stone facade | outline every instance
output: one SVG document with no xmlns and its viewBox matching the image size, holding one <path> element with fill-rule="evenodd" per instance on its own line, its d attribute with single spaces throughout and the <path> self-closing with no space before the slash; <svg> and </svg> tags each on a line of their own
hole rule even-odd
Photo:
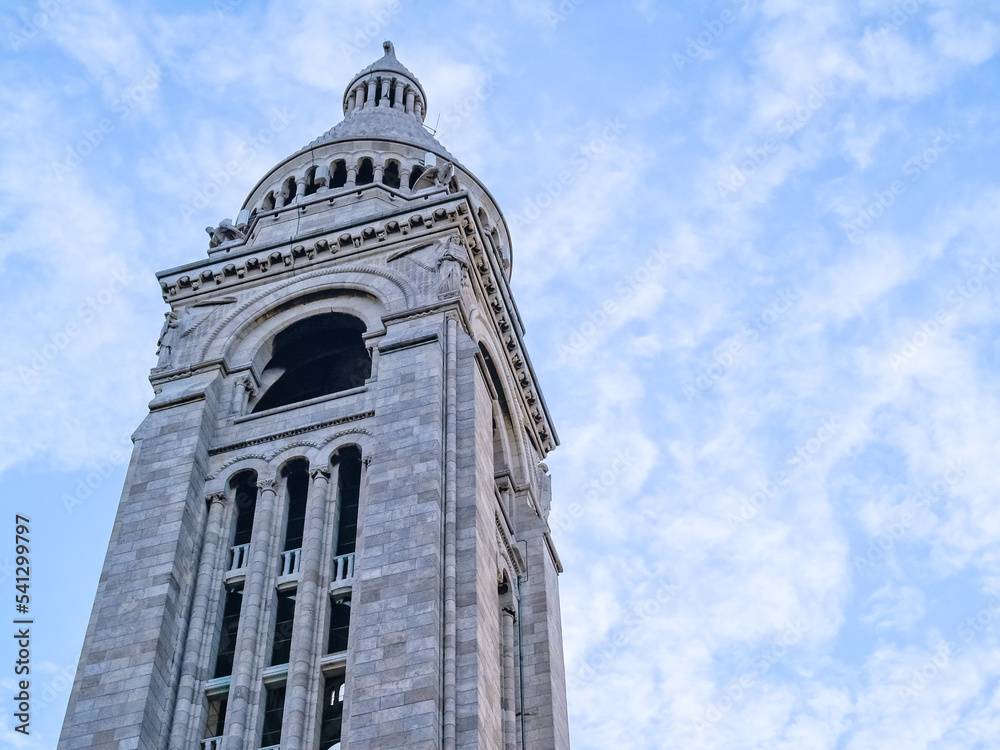
<svg viewBox="0 0 1000 750">
<path fill-rule="evenodd" d="M 135 446 L 59 744 L 59 749 L 332 748 L 335 729 L 344 748 L 564 749 L 569 747 L 557 575 L 562 570 L 548 530 L 550 480 L 542 459 L 558 442 L 522 340 L 524 331 L 509 288 L 511 238 L 491 194 L 422 127 L 426 95 L 387 43 L 385 56 L 353 79 L 344 96 L 345 121 L 277 166 L 254 187 L 237 220 L 212 228 L 207 259 L 158 274 L 169 311 L 161 336 L 150 413 L 134 435 Z M 331 385 L 350 346 L 362 375 Z M 350 606 L 347 648 L 333 647 L 338 614 Z M 295 596 L 293 621 L 278 600 Z M 351 477 L 360 450 L 360 481 Z M 354 530 L 350 497 L 359 509 Z"/>
</svg>

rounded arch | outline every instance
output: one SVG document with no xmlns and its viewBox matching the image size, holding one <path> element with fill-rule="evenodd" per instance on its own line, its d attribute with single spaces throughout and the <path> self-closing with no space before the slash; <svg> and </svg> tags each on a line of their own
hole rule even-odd
<svg viewBox="0 0 1000 750">
<path fill-rule="evenodd" d="M 206 337 L 200 353 L 202 359 L 226 359 L 228 364 L 252 362 L 260 343 L 298 317 L 305 317 L 326 310 L 354 314 L 365 322 L 369 335 L 382 330 L 381 320 L 384 315 L 408 308 L 414 294 L 407 284 L 389 273 L 378 270 L 353 267 L 322 269 L 279 282 L 260 291 L 238 305 L 223 318 Z"/>
</svg>

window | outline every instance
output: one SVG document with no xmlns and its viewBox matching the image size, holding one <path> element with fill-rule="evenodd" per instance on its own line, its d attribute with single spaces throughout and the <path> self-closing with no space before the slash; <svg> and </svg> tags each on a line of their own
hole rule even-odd
<svg viewBox="0 0 1000 750">
<path fill-rule="evenodd" d="M 285 697 L 285 686 L 267 688 L 266 692 L 263 731 L 261 742 L 261 747 L 272 747 L 280 744 L 282 724 L 282 719 Z"/>
<path fill-rule="evenodd" d="M 368 158 L 363 158 L 360 163 L 356 181 L 356 185 L 363 185 L 373 183 L 374 179 L 374 169 L 372 159 Z"/>
<path fill-rule="evenodd" d="M 408 185 L 411 190 L 419 178 L 424 171 L 423 167 L 419 165 L 415 165 L 411 170 Z"/>
<path fill-rule="evenodd" d="M 288 510 L 284 551 L 300 549 L 302 545 L 304 530 L 308 489 L 308 463 L 304 460 L 297 460 L 290 463 L 286 469 L 287 483 Z"/>
<path fill-rule="evenodd" d="M 342 187 L 347 183 L 347 170 L 345 160 L 337 160 L 333 166 L 333 174 L 331 184 L 332 189 Z"/>
<path fill-rule="evenodd" d="M 340 450 L 338 479 L 339 517 L 336 544 L 336 556 L 355 553 L 356 543 L 361 473 L 361 452 L 357 446 L 348 446 Z"/>
<path fill-rule="evenodd" d="M 398 189 L 400 186 L 400 179 L 399 166 L 398 162 L 390 161 L 385 168 L 382 181 L 387 186 Z"/>
<path fill-rule="evenodd" d="M 327 653 L 339 653 L 347 650 L 351 608 L 351 599 L 350 595 L 334 599 L 331 604 L 330 623 Z"/>
<path fill-rule="evenodd" d="M 289 663 L 291 646 L 295 604 L 295 592 L 290 593 L 279 593 L 277 599 L 277 612 L 271 659 L 271 666 Z"/>
<path fill-rule="evenodd" d="M 362 336 L 366 329 L 363 322 L 352 316 L 340 313 L 324 313 L 301 320 L 279 333 L 274 342 L 272 357 L 263 372 L 263 380 L 268 388 L 254 406 L 253 413 L 362 386 L 371 374 L 371 360 Z"/>
<path fill-rule="evenodd" d="M 230 481 L 230 485 L 234 492 L 234 496 L 237 512 L 235 532 L 233 542 L 234 546 L 248 544 L 251 540 L 257 494 L 257 488 L 256 484 L 257 476 L 256 472 L 250 471 L 245 471 L 236 475 Z"/>
<path fill-rule="evenodd" d="M 228 700 L 228 696 L 213 696 L 208 699 L 208 707 L 206 724 L 204 738 L 213 738 L 223 736 Z"/>
<path fill-rule="evenodd" d="M 232 673 L 243 593 L 241 588 L 227 591 L 224 608 L 215 670 L 213 677 L 217 678 L 231 675 Z"/>
<path fill-rule="evenodd" d="M 345 688 L 344 675 L 326 678 L 324 689 L 324 697 L 321 721 L 320 741 L 319 750 L 339 750 L 340 746 Z"/>
</svg>

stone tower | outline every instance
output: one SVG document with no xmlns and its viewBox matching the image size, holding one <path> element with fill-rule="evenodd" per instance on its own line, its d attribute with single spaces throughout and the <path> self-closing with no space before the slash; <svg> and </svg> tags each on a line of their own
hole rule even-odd
<svg viewBox="0 0 1000 750">
<path fill-rule="evenodd" d="M 558 589 L 559 559 L 549 533 L 550 480 L 542 460 L 558 441 L 523 343 L 523 327 L 509 287 L 511 242 L 504 218 L 488 190 L 423 128 L 426 92 L 385 43 L 385 56 L 355 76 L 345 90 L 342 122 L 273 168 L 254 186 L 237 219 L 212 228 L 207 258 L 157 274 L 170 309 L 162 332 L 149 414 L 134 435 L 134 450 L 58 748 L 209 750 L 330 748 L 561 749 L 569 747 Z"/>
</svg>

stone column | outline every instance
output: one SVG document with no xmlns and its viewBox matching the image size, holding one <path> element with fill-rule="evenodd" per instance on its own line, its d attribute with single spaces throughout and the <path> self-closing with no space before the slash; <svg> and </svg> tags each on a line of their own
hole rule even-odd
<svg viewBox="0 0 1000 750">
<path fill-rule="evenodd" d="M 376 96 L 376 89 L 377 81 L 373 78 L 367 82 L 368 90 L 367 99 L 365 103 L 366 108 L 375 106 Z"/>
<path fill-rule="evenodd" d="M 381 84 L 381 95 L 379 103 L 380 107 L 390 108 L 391 96 L 391 80 L 387 78 L 383 78 Z"/>
<path fill-rule="evenodd" d="M 245 582 L 235 655 L 236 659 L 230 683 L 229 700 L 226 725 L 225 750 L 243 750 L 251 695 L 253 691 L 252 681 L 255 673 L 255 660 L 262 622 L 267 574 L 273 560 L 272 540 L 276 499 L 277 480 L 273 478 L 258 479 L 259 495 L 257 499 L 249 552 L 250 556 Z"/>
<path fill-rule="evenodd" d="M 313 646 L 318 612 L 322 611 L 320 598 L 325 593 L 320 589 L 321 571 L 324 543 L 325 518 L 327 510 L 331 472 L 326 467 L 314 469 L 310 472 L 313 484 L 307 500 L 305 530 L 302 544 L 286 690 L 281 742 L 281 750 L 303 750 L 304 744 L 306 715 L 310 689 L 318 680 L 318 672 L 313 663 Z"/>
<path fill-rule="evenodd" d="M 173 750 L 184 750 L 188 744 L 186 740 L 190 729 L 195 691 L 199 678 L 198 669 L 203 642 L 209 602 L 217 575 L 216 564 L 219 548 L 223 535 L 223 521 L 226 496 L 224 492 L 210 494 L 206 499 L 209 504 L 205 535 L 195 587 L 195 593 L 184 650 L 180 681 L 171 729 L 169 747 Z"/>
<path fill-rule="evenodd" d="M 418 98 L 415 102 L 414 111 L 418 119 L 422 122 L 423 120 L 423 104 L 422 100 Z"/>
<path fill-rule="evenodd" d="M 406 103 L 405 112 L 408 114 L 414 114 L 415 94 L 414 89 L 408 87 L 406 93 Z"/>
<path fill-rule="evenodd" d="M 355 111 L 359 111 L 363 108 L 365 100 L 365 95 L 366 87 L 365 83 L 361 83 L 356 87 L 355 106 Z"/>
<path fill-rule="evenodd" d="M 353 166 L 349 166 L 347 169 L 347 176 L 345 184 L 345 187 L 354 186 L 356 185 L 357 168 Z"/>
<path fill-rule="evenodd" d="M 302 174 L 304 175 L 297 181 L 296 202 L 300 202 L 304 200 L 306 196 L 306 187 L 308 178 L 306 174 Z"/>
<path fill-rule="evenodd" d="M 405 105 L 404 96 L 404 84 L 400 81 L 396 81 L 395 86 L 395 96 L 393 104 L 393 108 L 396 109 L 403 110 Z"/>
<path fill-rule="evenodd" d="M 373 178 L 375 184 L 382 184 L 384 173 L 384 166 L 380 165 L 375 165 L 373 171 Z"/>
<path fill-rule="evenodd" d="M 345 110 L 345 116 L 349 116 L 353 112 L 355 108 L 356 94 L 356 90 L 352 90 L 349 96 Z"/>
<path fill-rule="evenodd" d="M 517 746 L 516 731 L 515 708 L 514 632 L 515 614 L 513 607 L 504 607 L 501 612 L 502 626 L 502 667 L 503 671 L 502 680 L 503 689 L 502 696 L 502 724 L 505 750 L 516 750 Z"/>
</svg>

